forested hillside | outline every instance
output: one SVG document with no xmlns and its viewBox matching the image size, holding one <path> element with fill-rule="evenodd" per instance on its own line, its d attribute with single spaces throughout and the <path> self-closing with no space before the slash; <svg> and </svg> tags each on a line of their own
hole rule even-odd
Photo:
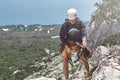
<svg viewBox="0 0 120 80">
<path fill-rule="evenodd" d="M 59 50 L 58 45 L 60 44 L 59 37 L 58 37 L 60 25 L 40 25 L 36 24 L 38 25 L 10 25 L 0 26 L 0 80 L 22 80 L 29 75 L 34 73 L 35 72 L 44 68 L 43 66 L 35 67 L 30 67 L 36 63 L 34 62 L 41 62 L 42 58 L 47 56 L 47 60 L 48 58 L 50 62 L 51 57 L 51 53 L 54 53 L 54 55 L 58 55 L 59 54 Z M 47 50 L 51 50 L 49 52 L 49 54 Z"/>
</svg>

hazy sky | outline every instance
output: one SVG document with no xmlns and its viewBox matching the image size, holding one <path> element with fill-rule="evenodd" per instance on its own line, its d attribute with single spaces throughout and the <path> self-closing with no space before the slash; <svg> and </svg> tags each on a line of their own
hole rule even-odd
<svg viewBox="0 0 120 80">
<path fill-rule="evenodd" d="M 95 8 L 94 4 L 98 1 L 100 0 L 0 0 L 0 25 L 9 24 L 59 24 L 63 23 L 63 22 L 66 17 L 66 13 L 69 8 L 76 8 L 78 10 L 79 14 L 78 14 L 81 20 L 86 21 L 90 20 L 90 17 L 93 12 L 95 9 Z"/>
</svg>

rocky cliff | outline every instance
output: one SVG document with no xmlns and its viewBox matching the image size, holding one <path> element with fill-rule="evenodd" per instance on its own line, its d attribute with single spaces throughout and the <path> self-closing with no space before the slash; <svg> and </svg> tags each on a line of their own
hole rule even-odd
<svg viewBox="0 0 120 80">
<path fill-rule="evenodd" d="M 97 10 L 93 12 L 95 13 L 92 14 L 91 21 L 89 23 L 87 28 L 88 32 L 88 38 L 90 45 L 91 46 L 95 47 L 101 45 L 107 37 L 112 36 L 110 35 L 115 35 L 115 34 L 120 32 L 120 26 L 118 25 L 120 25 L 119 21 L 120 23 L 120 14 L 119 16 L 120 8 L 119 10 L 120 4 L 119 6 L 120 1 L 118 0 L 102 0 L 101 2 L 94 4 L 97 6 Z"/>
</svg>

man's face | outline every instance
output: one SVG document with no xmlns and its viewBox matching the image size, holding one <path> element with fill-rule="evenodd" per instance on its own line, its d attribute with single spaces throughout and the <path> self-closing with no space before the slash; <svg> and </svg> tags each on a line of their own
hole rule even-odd
<svg viewBox="0 0 120 80">
<path fill-rule="evenodd" d="M 72 19 L 74 20 L 69 20 L 71 24 L 75 24 L 76 23 L 76 19 Z"/>
</svg>

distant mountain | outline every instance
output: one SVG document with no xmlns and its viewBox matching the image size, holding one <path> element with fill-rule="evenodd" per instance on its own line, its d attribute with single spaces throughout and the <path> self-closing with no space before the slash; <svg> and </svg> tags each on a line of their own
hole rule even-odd
<svg viewBox="0 0 120 80">
<path fill-rule="evenodd" d="M 20 24 L 16 25 L 6 25 L 0 26 L 0 30 L 3 31 L 20 31 L 18 32 L 23 31 L 41 31 L 42 28 L 47 27 L 59 27 L 60 25 L 60 24 L 46 25 L 35 24 L 31 25 L 25 25 Z"/>
</svg>

